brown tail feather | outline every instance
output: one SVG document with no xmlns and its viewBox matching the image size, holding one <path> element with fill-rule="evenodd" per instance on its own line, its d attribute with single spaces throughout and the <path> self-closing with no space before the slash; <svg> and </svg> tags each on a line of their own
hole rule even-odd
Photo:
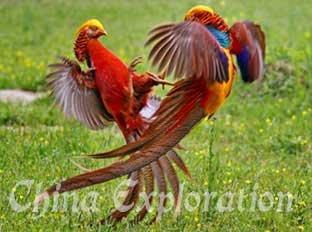
<svg viewBox="0 0 312 232">
<path fill-rule="evenodd" d="M 186 118 L 184 122 L 179 126 L 175 128 L 168 134 L 163 133 L 160 139 L 154 141 L 154 143 L 147 147 L 134 154 L 128 159 L 124 161 L 120 161 L 113 164 L 105 168 L 100 169 L 90 172 L 79 175 L 75 177 L 70 178 L 61 182 L 59 186 L 55 185 L 45 191 L 50 195 L 55 192 L 61 193 L 85 187 L 108 181 L 131 173 L 138 170 L 156 160 L 167 153 L 174 146 L 191 130 L 193 126 L 199 122 L 205 115 L 201 108 L 197 105 Z"/>
<path fill-rule="evenodd" d="M 159 162 L 157 161 L 158 162 L 153 162 L 151 165 L 153 173 L 153 174 L 155 177 L 156 181 L 159 191 L 159 201 L 158 205 L 157 214 L 151 221 L 152 222 L 156 221 L 155 220 L 160 218 L 164 210 L 164 209 L 166 202 L 167 199 L 161 197 L 162 195 L 165 196 L 167 192 L 167 188 L 166 184 L 165 177 L 160 166 Z"/>
<path fill-rule="evenodd" d="M 139 193 L 141 192 L 142 188 L 141 177 L 142 177 L 140 169 L 139 171 L 132 172 L 129 179 L 134 182 L 135 185 L 131 186 L 129 186 L 127 191 L 127 195 L 124 200 L 121 206 L 112 213 L 111 216 L 110 216 L 113 221 L 119 221 L 126 217 L 131 211 L 134 207 L 139 198 Z M 122 209 L 123 206 L 127 206 L 126 207 L 130 206 L 128 210 Z"/>
<path fill-rule="evenodd" d="M 178 154 L 177 154 L 173 149 L 169 151 L 167 155 L 171 161 L 172 161 L 188 176 L 191 180 L 192 178 L 191 173 L 189 171 L 187 167 L 184 162 Z"/>
<path fill-rule="evenodd" d="M 140 149 L 144 146 L 148 145 L 155 137 L 159 136 L 160 132 L 161 133 L 163 132 L 160 130 L 156 131 L 155 131 L 154 135 L 149 137 L 143 138 L 139 139 L 141 140 L 136 140 L 121 147 L 116 149 L 109 152 L 95 154 L 87 155 L 83 155 L 82 157 L 99 159 L 102 158 L 122 157 L 130 154 Z"/>
<path fill-rule="evenodd" d="M 144 153 L 144 150 L 147 150 L 161 138 L 167 134 L 172 134 L 172 129 L 184 122 L 187 118 L 188 113 L 192 110 L 192 106 L 198 107 L 198 111 L 202 113 L 199 106 L 196 105 L 200 95 L 193 95 L 189 97 L 186 93 L 190 93 L 189 85 L 193 83 L 190 80 L 186 81 L 179 81 L 176 85 L 169 93 L 167 97 L 163 102 L 157 113 L 156 119 L 140 140 L 127 145 L 117 150 L 110 153 L 103 153 L 94 157 L 112 157 L 112 153 L 115 156 L 125 156 L 122 152 L 126 152 L 128 154 L 139 152 Z M 172 188 L 174 195 L 176 209 L 178 208 L 179 200 L 179 181 L 177 175 L 168 158 L 166 157 L 162 157 L 158 161 L 163 169 Z M 172 150 L 169 155 L 184 172 L 190 175 L 182 159 Z M 143 219 L 147 212 L 147 209 L 143 208 L 136 217 L 135 222 Z M 124 213 L 120 214 L 117 210 L 112 216 L 119 219 L 126 216 L 129 213 Z M 163 205 L 159 205 L 159 212 L 157 217 L 160 217 Z M 132 196 L 130 192 L 128 196 Z M 118 212 L 117 217 L 115 214 Z M 195 113 L 197 111 L 193 109 Z M 159 133 L 155 133 L 156 130 Z M 160 145 L 156 145 L 157 148 Z M 164 148 L 161 145 L 160 148 Z M 165 203 L 161 202 L 159 203 L 163 204 Z"/>
<path fill-rule="evenodd" d="M 179 207 L 180 201 L 180 191 L 179 180 L 177 175 L 172 165 L 169 160 L 166 156 L 162 156 L 161 158 L 160 156 L 159 162 L 163 171 L 166 175 L 167 179 L 169 182 L 171 186 L 173 192 L 174 198 L 174 204 L 176 209 L 180 208 Z"/>
<path fill-rule="evenodd" d="M 128 159 L 116 162 L 107 167 L 73 177 L 63 181 L 59 185 L 55 185 L 46 190 L 47 191 L 36 198 L 36 203 L 42 201 L 46 195 L 50 195 L 55 192 L 61 193 L 93 185 L 111 180 L 137 171 L 150 164 L 152 165 L 152 170 L 158 184 L 159 192 L 166 192 L 166 183 L 162 172 L 155 170 L 155 163 L 158 164 L 158 159 L 168 153 L 172 148 L 178 144 L 181 140 L 202 118 L 206 116 L 200 104 L 202 89 L 189 90 L 194 87 L 192 82 L 188 81 L 189 85 L 180 80 L 171 93 L 175 95 L 180 95 L 178 102 L 172 105 L 170 100 L 176 99 L 169 94 L 163 102 L 172 106 L 168 108 L 169 111 L 175 109 L 172 113 L 165 118 L 165 123 L 164 125 L 162 117 L 165 112 L 161 109 L 167 105 L 161 105 L 158 112 L 164 112 L 156 114 L 155 119 L 147 130 L 140 139 L 136 143 L 140 146 L 129 144 L 118 149 L 126 152 L 133 151 Z M 163 202 L 161 202 L 160 208 L 157 218 L 162 214 Z M 187 172 L 184 164 L 180 162 L 181 169 Z M 171 179 L 171 185 L 175 186 L 177 181 Z M 192 106 L 187 100 L 191 94 Z M 177 160 L 174 155 L 170 158 Z M 177 186 L 172 188 L 177 191 Z M 154 134 L 156 130 L 156 135 Z"/>
<path fill-rule="evenodd" d="M 143 207 L 138 213 L 135 218 L 134 221 L 136 223 L 142 220 L 143 220 L 151 206 L 153 200 L 154 182 L 154 178 L 152 170 L 151 164 L 143 168 L 143 173 L 145 185 L 145 191 L 148 202 L 147 201 L 148 205 L 147 206 L 145 201 L 144 203 L 145 203 Z"/>
</svg>

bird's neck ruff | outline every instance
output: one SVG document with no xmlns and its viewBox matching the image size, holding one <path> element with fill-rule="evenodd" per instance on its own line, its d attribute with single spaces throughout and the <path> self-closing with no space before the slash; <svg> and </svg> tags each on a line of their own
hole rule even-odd
<svg viewBox="0 0 312 232">
<path fill-rule="evenodd" d="M 186 15 L 185 16 L 185 20 L 197 21 L 207 26 L 211 26 L 217 29 L 218 31 L 223 32 L 228 32 L 229 28 L 228 26 L 222 17 L 217 13 L 211 9 L 207 7 L 199 6 L 197 6 L 188 11 Z"/>
<path fill-rule="evenodd" d="M 206 27 L 214 36 L 219 43 L 223 48 L 228 48 L 230 45 L 229 28 L 224 19 L 217 13 L 210 8 L 205 6 L 195 6 L 188 11 L 185 16 L 185 20 L 196 21 L 206 26 Z"/>
<path fill-rule="evenodd" d="M 217 40 L 222 47 L 225 48 L 229 48 L 230 44 L 230 40 L 229 33 L 227 32 L 222 32 L 215 28 L 215 27 L 208 25 L 206 27 L 213 35 Z"/>
<path fill-rule="evenodd" d="M 87 54 L 87 46 L 89 39 L 85 31 L 81 31 L 83 32 L 80 32 L 74 44 L 74 50 L 76 58 L 81 62 L 84 62 L 86 58 Z"/>
</svg>

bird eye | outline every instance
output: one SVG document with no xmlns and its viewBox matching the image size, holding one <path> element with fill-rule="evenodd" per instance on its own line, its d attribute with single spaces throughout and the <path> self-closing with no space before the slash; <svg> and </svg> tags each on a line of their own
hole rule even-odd
<svg viewBox="0 0 312 232">
<path fill-rule="evenodd" d="M 97 26 L 89 26 L 87 29 L 87 36 L 88 34 L 89 38 L 92 38 L 96 36 L 96 32 L 98 28 Z"/>
<path fill-rule="evenodd" d="M 90 26 L 89 30 L 90 28 L 92 31 L 96 31 L 97 29 L 97 27 L 95 26 Z"/>
</svg>

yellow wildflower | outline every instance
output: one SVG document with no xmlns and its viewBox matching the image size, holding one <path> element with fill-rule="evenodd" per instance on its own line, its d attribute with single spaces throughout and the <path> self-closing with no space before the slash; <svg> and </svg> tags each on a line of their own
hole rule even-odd
<svg viewBox="0 0 312 232">
<path fill-rule="evenodd" d="M 288 193 L 287 196 L 289 199 L 293 199 L 295 197 L 290 193 Z"/>
<path fill-rule="evenodd" d="M 298 205 L 305 207 L 306 207 L 306 202 L 305 201 L 301 201 L 297 203 L 300 204 Z"/>
<path fill-rule="evenodd" d="M 304 35 L 306 39 L 309 39 L 311 37 L 311 33 L 308 31 L 303 33 L 305 34 Z"/>
<path fill-rule="evenodd" d="M 24 53 L 20 50 L 18 50 L 17 52 L 16 50 L 16 55 L 17 57 L 21 57 L 23 54 Z"/>
</svg>

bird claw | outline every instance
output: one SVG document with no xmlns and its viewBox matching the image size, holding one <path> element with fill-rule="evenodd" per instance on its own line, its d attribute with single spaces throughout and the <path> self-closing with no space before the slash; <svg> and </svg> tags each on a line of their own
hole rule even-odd
<svg viewBox="0 0 312 232">
<path fill-rule="evenodd" d="M 159 74 L 161 75 L 155 75 L 154 73 L 147 71 L 149 72 L 145 72 L 147 73 L 149 78 L 156 82 L 158 84 L 164 85 L 162 86 L 164 87 L 166 85 L 173 86 L 174 84 L 173 82 L 167 81 L 163 79 L 165 75 L 165 73 Z"/>
<path fill-rule="evenodd" d="M 163 72 L 157 75 L 160 79 L 165 79 L 165 78 L 167 75 L 167 70 L 164 70 Z"/>
<path fill-rule="evenodd" d="M 141 63 L 143 62 L 143 60 L 142 56 L 138 56 L 133 59 L 128 67 L 129 72 L 136 72 L 136 66 Z"/>
</svg>

